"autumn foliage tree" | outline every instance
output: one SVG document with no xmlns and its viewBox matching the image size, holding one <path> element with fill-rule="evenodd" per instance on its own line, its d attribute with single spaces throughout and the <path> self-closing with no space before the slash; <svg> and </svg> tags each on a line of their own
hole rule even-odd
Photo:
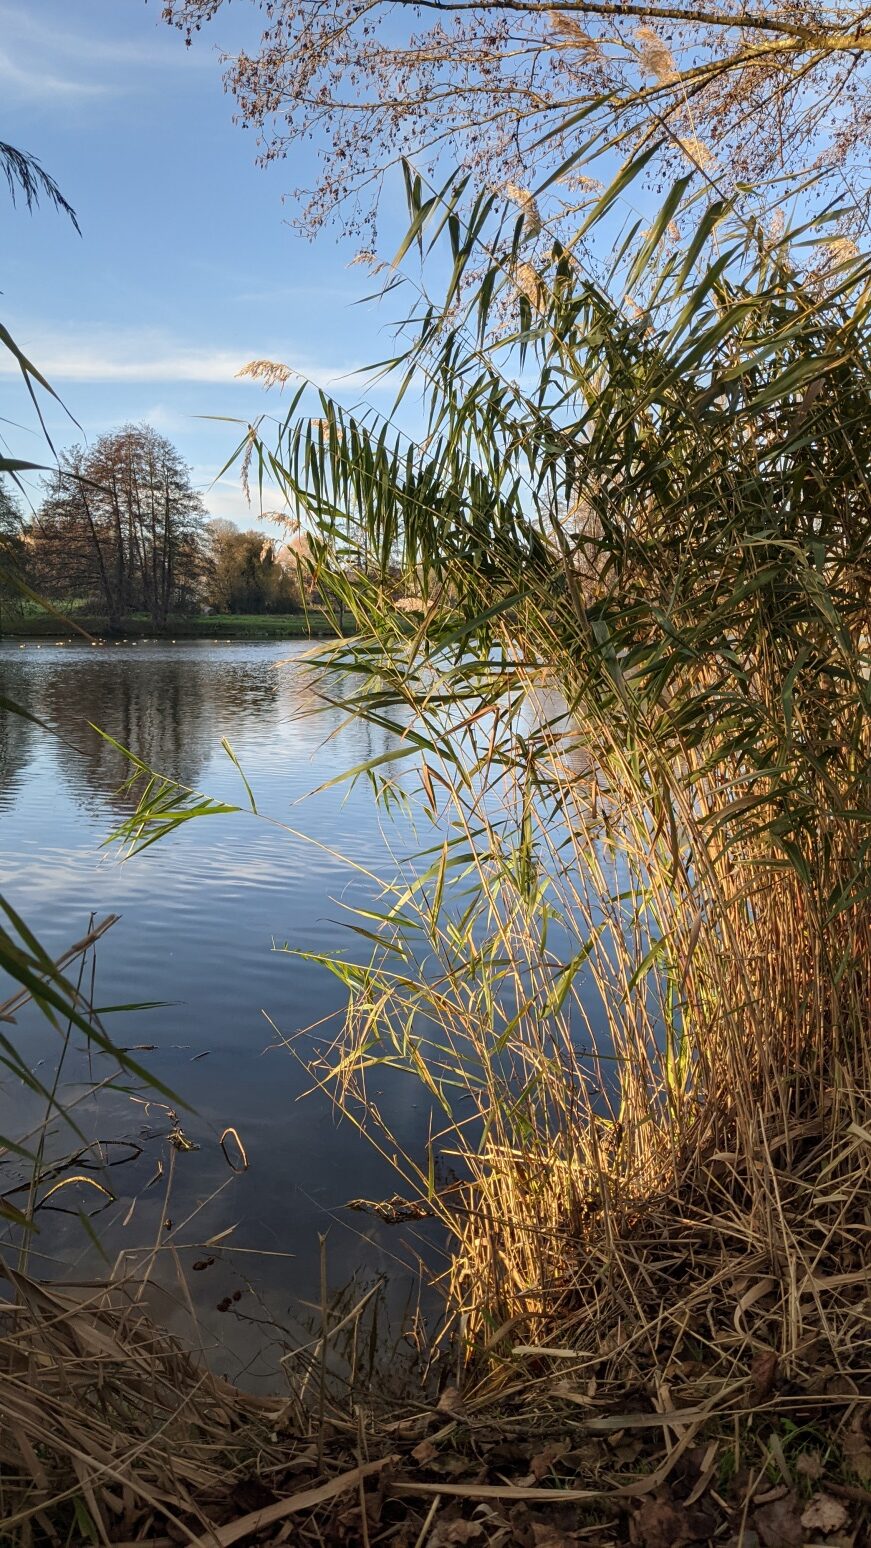
<svg viewBox="0 0 871 1548">
<path fill-rule="evenodd" d="M 846 198 L 844 223 L 860 226 L 867 215 L 871 182 L 865 149 L 871 117 L 871 9 L 855 5 L 780 4 L 775 0 L 720 4 L 696 0 L 625 0 L 414 0 L 250 0 L 263 22 L 258 46 L 225 57 L 227 87 L 235 94 L 241 120 L 258 133 L 262 161 L 282 159 L 297 145 L 315 142 L 321 158 L 316 182 L 303 190 L 299 222 L 312 231 L 339 208 L 347 227 L 364 232 L 373 224 L 381 177 L 400 156 L 413 156 L 420 173 L 435 175 L 441 163 L 472 174 L 472 185 L 506 188 L 546 176 L 595 133 L 655 147 L 651 177 L 695 170 L 733 191 L 742 184 L 769 184 L 767 202 L 776 211 L 784 195 L 769 182 L 784 174 L 813 176 L 816 202 Z M 228 0 L 163 0 L 163 16 L 189 40 L 224 9 Z M 553 216 L 563 238 L 595 193 L 588 175 L 563 180 Z"/>
<path fill-rule="evenodd" d="M 148 425 L 128 425 L 98 438 L 91 447 L 74 446 L 64 453 L 47 487 L 46 497 L 32 532 L 36 577 L 51 597 L 75 596 L 96 600 L 113 627 L 132 611 L 145 610 L 156 628 L 164 625 L 170 612 L 191 606 L 196 597 L 204 563 L 203 535 L 204 507 L 191 482 L 190 470 L 171 443 Z"/>
</svg>

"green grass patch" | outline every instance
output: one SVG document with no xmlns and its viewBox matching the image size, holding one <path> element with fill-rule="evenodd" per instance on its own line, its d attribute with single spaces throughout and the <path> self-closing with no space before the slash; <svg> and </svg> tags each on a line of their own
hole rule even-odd
<svg viewBox="0 0 871 1548">
<path fill-rule="evenodd" d="M 333 620 L 317 608 L 306 614 L 246 615 L 196 615 L 171 617 L 163 629 L 157 630 L 145 615 L 132 615 L 118 628 L 110 629 L 106 619 L 86 614 L 70 613 L 68 626 L 56 616 L 45 613 L 10 613 L 0 618 L 0 638 L 57 638 L 75 636 L 74 626 L 95 637 L 194 639 L 250 639 L 273 640 L 330 637 L 337 633 Z M 351 616 L 345 614 L 343 633 L 351 633 Z"/>
</svg>

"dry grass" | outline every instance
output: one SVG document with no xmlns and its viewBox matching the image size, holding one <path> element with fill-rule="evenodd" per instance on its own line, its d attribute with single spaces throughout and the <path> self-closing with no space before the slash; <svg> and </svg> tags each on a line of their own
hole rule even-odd
<svg viewBox="0 0 871 1548">
<path fill-rule="evenodd" d="M 255 1399 L 211 1374 L 151 1320 L 130 1286 L 49 1287 L 7 1270 L 11 1298 L 0 1311 L 0 1542 L 100 1544 L 383 1543 L 438 1548 L 466 1542 L 525 1548 L 707 1542 L 860 1544 L 871 1501 L 871 1427 L 868 1423 L 867 1274 L 857 1263 L 866 1208 L 850 1158 L 868 1147 L 845 1125 L 837 1155 L 812 1129 L 785 1142 L 760 1133 L 768 1176 L 789 1235 L 776 1243 L 759 1236 L 733 1156 L 712 1159 L 705 1178 L 687 1178 L 682 1212 L 665 1198 L 625 1216 L 618 1253 L 593 1223 L 577 1250 L 578 1270 L 545 1320 L 540 1314 L 493 1329 L 478 1355 L 440 1395 L 387 1404 L 382 1383 L 352 1391 L 332 1377 L 322 1384 L 322 1346 L 312 1345 L 293 1396 Z M 828 1201 L 809 1216 L 807 1202 L 823 1186 Z M 832 1529 L 823 1538 L 812 1525 L 820 1513 Z M 721 1217 L 710 1214 L 714 1195 L 725 1200 Z"/>
<path fill-rule="evenodd" d="M 423 877 L 412 868 L 384 892 L 382 946 L 357 969 L 333 963 L 351 993 L 343 1036 L 310 1069 L 372 1136 L 380 1132 L 371 1073 L 384 1064 L 408 1070 L 429 1092 L 435 1119 L 425 1153 L 397 1158 L 407 1187 L 439 1215 L 455 1243 L 447 1291 L 471 1355 L 471 1387 L 494 1436 L 538 1434 L 535 1465 L 547 1454 L 547 1487 L 603 1490 L 618 1515 L 598 1539 L 601 1513 L 587 1522 L 592 1541 L 626 1542 L 628 1500 L 647 1499 L 629 1510 L 634 1542 L 725 1541 L 745 1528 L 763 1543 L 861 1542 L 871 1464 L 864 1418 L 871 1384 L 868 1232 L 871 1225 L 871 1067 L 865 987 L 871 979 L 869 920 L 863 901 L 831 908 L 852 875 L 852 825 L 818 793 L 819 827 L 795 866 L 782 865 L 770 829 L 777 787 L 694 753 L 667 765 L 652 744 L 637 744 L 632 764 L 608 721 L 578 708 L 569 722 L 549 686 L 511 667 L 514 640 L 506 636 L 496 670 L 524 688 L 522 712 L 480 689 L 487 716 L 444 727 L 445 684 L 408 679 L 407 706 L 427 751 L 419 798 L 454 835 Z M 503 1499 L 492 1480 L 482 1497 L 464 1483 L 459 1498 Z M 493 1460 L 482 1448 L 479 1481 L 492 1478 Z M 395 1139 L 382 1129 L 379 1144 L 396 1160 Z M 831 1524 L 821 1540 L 815 1509 Z M 548 656 L 535 637 L 527 655 Z"/>
</svg>

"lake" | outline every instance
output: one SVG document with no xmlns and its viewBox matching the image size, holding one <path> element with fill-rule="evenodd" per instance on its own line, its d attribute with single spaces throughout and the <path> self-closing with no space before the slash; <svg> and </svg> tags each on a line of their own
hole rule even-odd
<svg viewBox="0 0 871 1548">
<path fill-rule="evenodd" d="M 281 1039 L 318 1024 L 300 1046 L 337 1031 L 344 991 L 323 969 L 282 951 L 331 951 L 349 947 L 347 905 L 378 894 L 369 873 L 391 874 L 390 846 L 401 849 L 407 837 L 395 827 L 386 832 L 367 783 L 310 793 L 339 773 L 388 749 L 389 734 L 323 709 L 307 664 L 308 644 L 212 643 L 30 644 L 0 644 L 0 691 L 60 732 L 65 741 L 0 711 L 0 833 L 3 893 L 55 956 L 86 933 L 90 917 L 122 916 L 96 947 L 96 1003 L 107 1007 L 159 1000 L 167 1006 L 106 1014 L 108 1030 L 190 1106 L 178 1116 L 193 1149 L 172 1152 L 172 1189 L 166 1197 L 169 1118 L 160 1102 L 145 1106 L 117 1089 L 86 1095 L 108 1061 L 75 1053 L 63 1065 L 59 1090 L 88 1138 L 113 1143 L 107 1151 L 113 1203 L 82 1183 L 60 1190 L 39 1216 L 40 1232 L 30 1252 L 31 1273 L 83 1278 L 116 1264 L 141 1264 L 143 1249 L 160 1241 L 154 1276 L 183 1305 L 179 1276 L 187 1279 L 218 1365 L 244 1364 L 246 1380 L 270 1380 L 285 1346 L 306 1320 L 300 1304 L 319 1299 L 319 1234 L 325 1234 L 330 1287 L 388 1275 L 388 1310 L 400 1330 L 418 1292 L 413 1256 L 434 1246 L 428 1228 L 392 1227 L 345 1207 L 350 1198 L 382 1198 L 396 1187 L 390 1168 L 321 1093 L 305 1095 L 311 1081 Z M 131 804 L 123 789 L 126 761 L 87 726 L 90 720 L 165 774 L 227 802 L 247 802 L 240 775 L 219 744 L 226 737 L 252 786 L 259 809 L 285 829 L 243 813 L 202 818 L 129 860 L 104 841 Z M 30 1007 L 8 1032 L 44 1084 L 51 1085 L 60 1041 Z M 398 1077 L 373 1091 L 387 1104 L 398 1139 L 414 1148 L 426 1128 L 421 1092 Z M 21 1137 L 42 1123 L 46 1103 L 6 1074 L 0 1093 L 0 1133 Z M 218 1141 L 227 1126 L 236 1128 L 249 1158 L 247 1171 L 232 1172 Z M 81 1142 L 57 1121 L 51 1127 L 46 1158 L 63 1161 Z M 9 1157 L 0 1170 L 4 1192 L 26 1175 Z M 94 1243 L 77 1215 L 90 1210 Z"/>
</svg>

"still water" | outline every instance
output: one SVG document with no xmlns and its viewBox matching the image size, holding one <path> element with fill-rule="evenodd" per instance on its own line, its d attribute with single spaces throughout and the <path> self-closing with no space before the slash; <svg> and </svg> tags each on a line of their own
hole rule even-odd
<svg viewBox="0 0 871 1548">
<path fill-rule="evenodd" d="M 320 1023 L 298 1046 L 337 1030 L 344 991 L 326 971 L 283 950 L 351 953 L 348 906 L 378 896 L 373 875 L 390 875 L 410 836 L 383 822 L 366 784 L 311 793 L 343 770 L 388 750 L 389 735 L 323 708 L 306 661 L 310 647 L 293 643 L 41 645 L 0 644 L 0 692 L 52 726 L 65 741 L 0 710 L 0 889 L 54 955 L 84 935 L 91 917 L 122 916 L 97 946 L 96 1003 L 105 1007 L 160 1000 L 167 1006 L 106 1015 L 109 1031 L 189 1105 L 180 1115 L 183 1132 L 197 1149 L 169 1152 L 167 1112 L 111 1088 L 88 1098 L 85 1077 L 98 1082 L 108 1067 L 99 1055 L 86 1072 L 80 1053 L 61 1070 L 60 1099 L 78 1099 L 77 1120 L 88 1140 L 116 1141 L 110 1183 L 116 1199 L 90 1220 L 100 1247 L 91 1242 L 75 1211 L 104 1204 L 97 1191 L 77 1184 L 54 1196 L 73 1212 L 40 1211 L 40 1233 L 31 1250 L 31 1272 L 87 1278 L 108 1262 L 141 1262 L 143 1248 L 162 1242 L 154 1277 L 169 1288 L 182 1271 L 197 1300 L 207 1339 L 234 1353 L 251 1379 L 269 1379 L 284 1346 L 272 1323 L 295 1336 L 302 1302 L 318 1300 L 319 1234 L 326 1234 L 330 1286 L 387 1273 L 390 1314 L 401 1324 L 416 1291 L 409 1264 L 427 1239 L 345 1208 L 349 1198 L 384 1198 L 396 1185 L 389 1167 L 317 1091 L 282 1039 Z M 161 771 L 222 801 L 246 804 L 244 786 L 220 742 L 228 738 L 268 823 L 246 813 L 206 817 L 128 860 L 104 841 L 129 807 L 123 758 L 87 726 L 91 720 Z M 8 1032 L 45 1085 L 54 1079 L 59 1043 L 30 1008 Z M 420 1092 L 396 1079 L 379 1092 L 400 1142 L 414 1149 L 426 1127 Z M 0 1086 L 0 1133 L 22 1137 L 43 1122 L 45 1104 L 5 1073 Z M 244 1143 L 250 1166 L 240 1174 L 230 1171 L 218 1138 L 232 1124 Z M 51 1124 L 46 1155 L 63 1159 L 81 1143 L 59 1122 Z M 21 1180 L 9 1158 L 0 1166 L 0 1191 Z M 239 1291 L 231 1311 L 219 1316 L 215 1307 Z M 213 1255 L 216 1261 L 195 1274 L 191 1266 Z M 166 1198 L 167 1162 L 172 1159 L 172 1188 Z"/>
</svg>

